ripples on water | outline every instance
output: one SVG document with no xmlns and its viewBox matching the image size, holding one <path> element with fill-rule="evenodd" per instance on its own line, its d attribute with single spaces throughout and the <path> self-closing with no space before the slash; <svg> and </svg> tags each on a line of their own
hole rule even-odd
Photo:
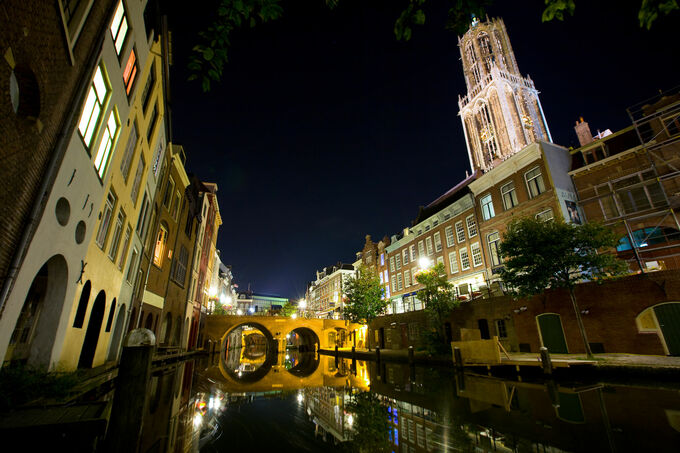
<svg viewBox="0 0 680 453">
<path fill-rule="evenodd" d="M 363 445 L 364 451 L 406 453 L 464 451 L 536 452 L 587 451 L 680 451 L 680 385 L 671 382 L 663 385 L 607 383 L 523 382 L 470 374 L 457 374 L 451 368 L 410 367 L 404 364 L 357 362 L 290 350 L 279 354 L 264 354 L 255 343 L 251 348 L 237 348 L 220 357 L 185 363 L 156 374 L 151 383 L 148 415 L 145 419 L 141 451 L 262 452 L 306 452 L 359 451 L 357 445 Z"/>
</svg>

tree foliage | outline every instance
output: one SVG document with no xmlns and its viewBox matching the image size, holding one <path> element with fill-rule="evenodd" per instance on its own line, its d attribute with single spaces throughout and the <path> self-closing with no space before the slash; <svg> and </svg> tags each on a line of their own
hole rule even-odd
<svg viewBox="0 0 680 453">
<path fill-rule="evenodd" d="M 290 317 L 294 312 L 295 314 L 298 308 L 297 305 L 292 304 L 289 300 L 283 306 L 280 311 L 280 316 Z"/>
<path fill-rule="evenodd" d="M 541 293 L 547 288 L 572 288 L 578 281 L 618 275 L 625 271 L 626 265 L 613 255 L 606 253 L 598 253 L 598 249 L 616 246 L 617 239 L 612 230 L 598 223 L 589 223 L 582 225 L 568 224 L 560 220 L 544 222 L 531 217 L 511 221 L 500 245 L 500 252 L 505 259 L 504 268 L 501 272 L 501 279 L 520 296 L 528 296 Z"/>
<path fill-rule="evenodd" d="M 343 313 L 345 317 L 353 322 L 359 322 L 370 323 L 370 321 L 384 313 L 388 304 L 387 300 L 383 299 L 384 292 L 381 286 L 378 276 L 365 267 L 361 266 L 353 277 L 349 277 L 343 284 L 343 290 L 345 298 Z"/>
<path fill-rule="evenodd" d="M 444 264 L 438 262 L 433 268 L 420 272 L 416 274 L 416 281 L 424 286 L 418 293 L 418 298 L 424 303 L 426 312 L 435 331 L 434 337 L 429 339 L 428 343 L 434 347 L 434 352 L 445 352 L 449 346 L 446 342 L 446 338 L 444 324 L 453 309 L 461 303 L 457 300 L 455 293 L 454 286 L 448 282 Z"/>
<path fill-rule="evenodd" d="M 212 83 L 221 80 L 224 66 L 228 61 L 228 50 L 231 45 L 232 32 L 240 28 L 251 28 L 283 17 L 282 0 L 217 0 L 215 19 L 208 27 L 199 33 L 200 43 L 194 46 L 188 65 L 190 72 L 189 80 L 200 80 L 204 92 L 209 91 Z M 447 0 L 449 5 L 447 12 L 446 28 L 458 34 L 465 34 L 470 24 L 471 16 L 484 17 L 488 8 L 493 5 L 494 0 Z M 426 21 L 425 8 L 430 0 L 404 0 L 406 5 L 395 21 L 393 32 L 397 41 L 409 41 L 412 37 L 414 27 L 424 25 Z M 657 19 L 679 9 L 677 0 L 642 0 L 638 15 L 640 26 L 649 29 Z M 542 22 L 551 21 L 555 19 L 562 21 L 567 15 L 573 15 L 576 9 L 575 0 L 545 0 L 545 8 L 542 15 Z M 341 0 L 323 0 L 330 9 L 335 8 Z"/>
<path fill-rule="evenodd" d="M 389 435 L 390 425 L 388 419 L 387 407 L 383 406 L 379 398 L 371 392 L 360 392 L 352 395 L 350 400 L 346 407 L 353 414 L 352 435 L 352 440 L 345 445 L 345 449 L 352 452 L 388 453 L 392 451 L 389 441 Z"/>
</svg>

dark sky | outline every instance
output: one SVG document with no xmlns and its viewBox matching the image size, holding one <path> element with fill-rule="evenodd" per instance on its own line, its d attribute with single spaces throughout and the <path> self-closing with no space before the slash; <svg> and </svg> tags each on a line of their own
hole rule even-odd
<svg viewBox="0 0 680 453">
<path fill-rule="evenodd" d="M 210 22 L 213 13 L 201 0 L 193 10 L 185 5 L 170 13 L 173 46 L 172 89 L 173 139 L 186 148 L 188 171 L 218 185 L 218 198 L 223 222 L 217 239 L 223 262 L 230 264 L 239 287 L 294 298 L 303 297 L 306 283 L 315 278 L 315 270 L 339 261 L 352 262 L 369 233 L 375 240 L 398 232 L 416 217 L 419 205 L 426 205 L 461 180 L 470 168 L 457 106 L 458 96 L 466 93 L 456 35 L 444 29 L 446 2 L 430 0 L 426 25 L 416 29 L 410 43 L 397 43 L 391 30 L 406 0 L 342 0 L 335 11 L 326 10 L 323 0 L 284 1 L 284 19 L 235 34 L 222 82 L 205 95 L 196 82 L 187 82 L 187 57 L 197 41 L 196 31 Z M 488 13 L 504 19 L 521 73 L 534 79 L 554 141 L 565 146 L 576 145 L 573 123 L 582 115 L 594 130 L 610 128 L 614 131 L 630 124 L 625 108 L 678 84 L 677 15 L 658 21 L 650 32 L 639 28 L 636 18 L 640 1 L 577 2 L 576 15 L 561 22 L 541 23 L 542 0 L 515 2 L 498 0 Z"/>
</svg>

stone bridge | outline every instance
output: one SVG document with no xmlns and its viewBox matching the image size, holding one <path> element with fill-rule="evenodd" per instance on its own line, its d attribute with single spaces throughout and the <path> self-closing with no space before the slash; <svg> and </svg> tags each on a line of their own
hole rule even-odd
<svg viewBox="0 0 680 453">
<path fill-rule="evenodd" d="M 204 334 L 206 339 L 220 344 L 220 349 L 225 350 L 228 334 L 233 330 L 238 327 L 247 325 L 259 329 L 267 339 L 275 351 L 286 351 L 286 336 L 294 331 L 299 335 L 303 343 L 311 350 L 322 348 L 328 348 L 333 349 L 337 342 L 341 347 L 353 345 L 356 337 L 356 346 L 362 349 L 366 336 L 366 329 L 364 325 L 343 320 L 325 319 L 312 319 L 298 318 L 294 319 L 280 316 L 243 316 L 221 315 L 210 315 L 205 318 Z M 345 344 L 339 344 L 341 338 L 346 338 Z"/>
</svg>

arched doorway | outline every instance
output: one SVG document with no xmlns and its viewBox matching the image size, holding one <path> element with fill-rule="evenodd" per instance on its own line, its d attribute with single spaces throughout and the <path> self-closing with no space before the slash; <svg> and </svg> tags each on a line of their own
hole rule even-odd
<svg viewBox="0 0 680 453">
<path fill-rule="evenodd" d="M 656 332 L 667 354 L 674 356 L 680 356 L 680 302 L 665 302 L 648 308 L 644 310 L 637 316 L 636 321 L 639 332 Z"/>
<path fill-rule="evenodd" d="M 117 359 L 121 341 L 121 337 L 124 330 L 126 313 L 126 307 L 124 303 L 119 309 L 115 324 L 114 330 L 111 339 L 109 347 L 109 351 L 107 359 L 109 361 L 113 361 Z"/>
<path fill-rule="evenodd" d="M 80 356 L 78 366 L 80 368 L 91 368 L 92 366 L 99 338 L 106 305 L 106 296 L 104 290 L 100 291 L 95 299 L 90 316 L 87 329 Z"/>
<path fill-rule="evenodd" d="M 68 268 L 64 256 L 56 255 L 51 258 L 39 269 L 30 287 L 15 326 L 5 357 L 5 361 L 35 365 L 49 366 L 57 330 L 63 309 L 68 279 Z"/>
</svg>

